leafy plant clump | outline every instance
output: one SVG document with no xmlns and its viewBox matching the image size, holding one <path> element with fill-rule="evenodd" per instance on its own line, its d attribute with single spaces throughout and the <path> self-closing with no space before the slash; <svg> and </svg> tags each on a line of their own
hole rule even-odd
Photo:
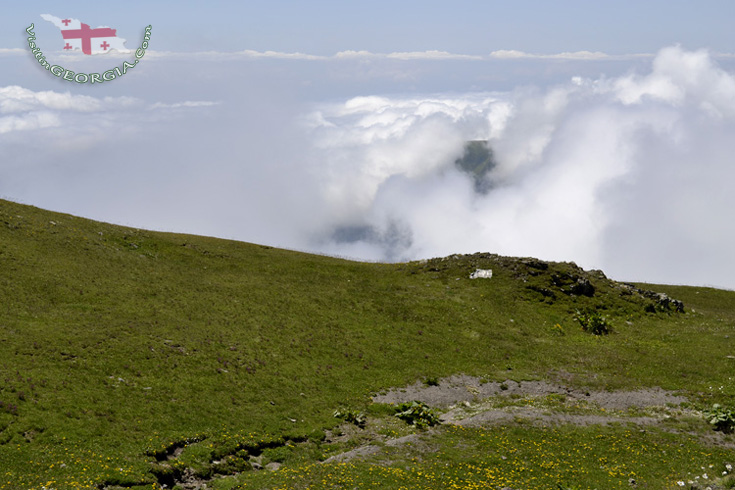
<svg viewBox="0 0 735 490">
<path fill-rule="evenodd" d="M 334 418 L 340 418 L 361 428 L 364 428 L 366 424 L 366 418 L 364 413 L 358 412 L 354 410 L 346 408 L 341 408 L 334 411 Z"/>
<path fill-rule="evenodd" d="M 404 421 L 419 428 L 424 428 L 440 424 L 440 419 L 429 406 L 422 402 L 418 401 L 414 401 L 412 402 L 399 404 L 395 416 Z"/>
<path fill-rule="evenodd" d="M 719 404 L 714 404 L 711 409 L 703 412 L 703 414 L 716 431 L 720 431 L 724 433 L 732 433 L 735 428 L 735 409 L 727 408 Z"/>
<path fill-rule="evenodd" d="M 576 318 L 581 326 L 583 331 L 591 333 L 598 336 L 609 334 L 612 330 L 606 318 L 598 312 L 581 312 L 577 311 Z"/>
</svg>

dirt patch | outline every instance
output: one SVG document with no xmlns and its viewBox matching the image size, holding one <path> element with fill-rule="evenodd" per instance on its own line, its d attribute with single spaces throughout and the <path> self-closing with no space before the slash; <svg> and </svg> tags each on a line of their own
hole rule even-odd
<svg viewBox="0 0 735 490">
<path fill-rule="evenodd" d="M 441 423 L 475 427 L 492 425 L 521 423 L 544 427 L 554 425 L 571 424 L 583 426 L 617 424 L 628 424 L 642 426 L 656 424 L 667 418 L 670 411 L 680 411 L 677 406 L 687 401 L 685 397 L 657 388 L 613 392 L 585 390 L 542 381 L 514 382 L 484 382 L 481 378 L 464 375 L 454 375 L 433 386 L 418 382 L 405 388 L 396 388 L 372 397 L 373 402 L 395 404 L 418 400 L 442 412 Z M 415 434 L 393 439 L 381 440 L 379 446 L 370 441 L 357 448 L 331 457 L 325 463 L 346 461 L 382 452 L 381 446 L 398 447 L 407 444 L 421 444 L 427 435 L 438 429 L 430 429 L 422 435 Z"/>
<path fill-rule="evenodd" d="M 545 410 L 529 407 L 510 407 L 502 409 L 490 409 L 471 415 L 467 415 L 461 411 L 451 411 L 442 415 L 442 422 L 456 425 L 472 427 L 512 423 L 522 421 L 526 424 L 544 427 L 552 425 L 570 424 L 582 426 L 599 425 L 606 425 L 620 423 L 639 425 L 649 425 L 659 422 L 659 419 L 652 417 L 623 417 L 606 415 L 551 413 Z"/>
<path fill-rule="evenodd" d="M 494 396 L 544 396 L 552 394 L 565 395 L 566 399 L 585 401 L 596 405 L 607 410 L 625 410 L 631 408 L 642 408 L 658 406 L 678 405 L 688 400 L 684 397 L 656 388 L 627 391 L 610 392 L 602 391 L 586 391 L 540 381 L 517 382 L 513 381 L 497 382 L 482 382 L 481 378 L 464 375 L 455 375 L 441 380 L 437 386 L 428 386 L 419 382 L 402 389 L 392 389 L 384 394 L 374 396 L 372 400 L 377 403 L 390 403 L 395 404 L 417 400 L 436 408 L 445 409 L 464 402 L 474 402 Z"/>
<path fill-rule="evenodd" d="M 355 458 L 361 457 L 377 453 L 382 449 L 376 445 L 369 445 L 361 446 L 351 450 L 333 456 L 325 460 L 323 463 L 340 463 L 347 462 Z"/>
<path fill-rule="evenodd" d="M 382 451 L 382 446 L 389 447 L 399 447 L 408 444 L 420 444 L 423 442 L 420 434 L 411 434 L 393 439 L 376 435 L 375 441 L 369 441 L 362 445 L 354 449 L 340 453 L 330 457 L 321 463 L 343 462 L 347 462 L 357 458 L 368 456 Z M 381 446 L 375 444 L 377 441 Z"/>
<path fill-rule="evenodd" d="M 398 438 L 386 441 L 385 445 L 391 447 L 399 446 L 408 443 L 416 443 L 420 441 L 420 436 L 417 434 L 412 434 Z"/>
</svg>

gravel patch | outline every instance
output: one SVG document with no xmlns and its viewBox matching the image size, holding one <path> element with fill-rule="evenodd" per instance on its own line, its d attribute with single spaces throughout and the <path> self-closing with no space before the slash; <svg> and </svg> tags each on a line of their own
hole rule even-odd
<svg viewBox="0 0 735 490">
<path fill-rule="evenodd" d="M 527 381 L 523 382 L 507 381 L 502 383 L 494 382 L 482 383 L 480 378 L 464 375 L 455 375 L 444 379 L 436 386 L 428 386 L 419 382 L 402 389 L 392 389 L 386 393 L 373 396 L 372 401 L 379 403 L 390 403 L 395 404 L 417 400 L 421 401 L 433 407 L 444 409 L 463 402 L 474 402 L 494 396 L 509 396 L 513 395 L 530 396 L 545 396 L 551 394 L 564 394 L 569 401 L 580 400 L 595 404 L 607 410 L 625 410 L 629 408 L 643 408 L 655 406 L 678 405 L 686 401 L 686 398 L 657 388 L 613 392 L 601 391 L 584 391 L 542 381 Z"/>
<path fill-rule="evenodd" d="M 556 425 L 571 424 L 581 426 L 619 424 L 651 425 L 660 421 L 653 417 L 621 417 L 604 415 L 551 413 L 545 410 L 529 407 L 509 407 L 502 409 L 489 409 L 469 416 L 460 412 L 451 411 L 442 415 L 442 422 L 460 426 L 475 427 L 513 423 L 521 420 L 526 424 L 542 427 Z"/>
<path fill-rule="evenodd" d="M 512 381 L 483 383 L 480 378 L 464 375 L 455 375 L 441 380 L 437 386 L 431 386 L 418 382 L 404 388 L 396 388 L 372 397 L 373 402 L 380 403 L 397 404 L 417 400 L 445 412 L 440 415 L 442 423 L 471 427 L 516 423 L 520 422 L 543 427 L 554 425 L 572 424 L 581 426 L 618 424 L 629 424 L 644 426 L 659 423 L 661 419 L 654 416 L 624 416 L 614 411 L 624 411 L 631 408 L 643 409 L 653 407 L 675 406 L 685 402 L 686 398 L 658 388 L 611 392 L 603 391 L 586 391 L 541 381 L 516 382 Z M 577 402 L 603 412 L 608 410 L 612 413 L 595 413 L 589 414 L 567 413 L 563 410 L 513 405 L 495 408 L 492 402 L 482 402 L 488 398 L 509 397 L 519 399 L 523 397 L 540 398 L 553 394 L 564 395 L 565 404 L 573 405 Z M 344 462 L 381 452 L 381 447 L 369 443 L 354 449 L 331 457 L 323 463 Z M 387 447 L 399 447 L 406 444 L 422 444 L 423 435 L 413 434 L 383 442 Z M 430 429 L 424 434 L 431 434 L 435 429 Z"/>
<path fill-rule="evenodd" d="M 349 451 L 344 452 L 333 456 L 322 462 L 326 464 L 331 463 L 347 462 L 355 458 L 366 456 L 379 452 L 381 448 L 377 446 L 373 445 L 364 445 L 366 446 L 361 446 Z"/>
</svg>

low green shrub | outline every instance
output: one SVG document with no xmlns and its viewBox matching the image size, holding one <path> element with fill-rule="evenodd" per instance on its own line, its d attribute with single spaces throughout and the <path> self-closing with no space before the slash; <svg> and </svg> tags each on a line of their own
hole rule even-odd
<svg viewBox="0 0 735 490">
<path fill-rule="evenodd" d="M 727 408 L 719 404 L 714 404 L 710 410 L 703 411 L 703 414 L 710 424 L 713 425 L 715 430 L 725 433 L 732 433 L 735 428 L 735 409 Z"/>
<path fill-rule="evenodd" d="M 398 412 L 394 415 L 404 421 L 419 428 L 423 428 L 440 424 L 440 419 L 429 406 L 422 402 L 418 401 L 412 401 L 414 402 L 400 404 L 396 407 Z"/>
<path fill-rule="evenodd" d="M 334 411 L 334 418 L 340 418 L 361 428 L 364 428 L 366 424 L 366 418 L 364 414 L 351 409 L 345 408 L 341 408 Z"/>
<path fill-rule="evenodd" d="M 581 312 L 577 311 L 576 318 L 584 331 L 597 335 L 606 335 L 611 332 L 611 328 L 606 318 L 598 312 Z"/>
</svg>

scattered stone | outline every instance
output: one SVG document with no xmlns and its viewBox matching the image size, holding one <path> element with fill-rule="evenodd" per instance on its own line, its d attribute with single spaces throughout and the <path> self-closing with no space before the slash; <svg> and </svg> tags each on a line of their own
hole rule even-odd
<svg viewBox="0 0 735 490">
<path fill-rule="evenodd" d="M 557 297 L 556 296 L 553 291 L 547 288 L 542 287 L 535 285 L 530 285 L 526 288 L 541 294 L 544 298 L 549 298 L 554 299 Z"/>
<path fill-rule="evenodd" d="M 589 271 L 590 274 L 593 275 L 597 276 L 598 279 L 606 280 L 608 279 L 607 277 L 602 270 L 594 269 Z"/>
<path fill-rule="evenodd" d="M 266 469 L 270 471 L 276 471 L 280 469 L 281 465 L 281 463 L 275 462 L 271 462 L 266 465 Z"/>
<path fill-rule="evenodd" d="M 389 447 L 395 447 L 400 446 L 404 444 L 410 443 L 414 443 L 420 440 L 420 436 L 417 434 L 411 434 L 406 436 L 405 436 L 394 439 L 391 439 L 385 442 L 385 445 Z"/>
<path fill-rule="evenodd" d="M 622 283 L 621 286 L 629 291 L 637 293 L 646 298 L 653 300 L 660 309 L 667 311 L 673 310 L 678 313 L 684 313 L 684 302 L 671 298 L 665 294 L 639 288 L 632 284 L 626 283 Z"/>
<path fill-rule="evenodd" d="M 566 273 L 561 273 L 557 274 L 551 274 L 551 280 L 552 284 L 560 289 L 564 293 L 568 295 L 585 296 L 592 297 L 595 292 L 595 288 L 587 278 L 579 275 Z"/>
<path fill-rule="evenodd" d="M 529 267 L 540 270 L 548 270 L 549 264 L 546 262 L 533 258 L 522 258 L 518 260 L 523 264 Z"/>
<path fill-rule="evenodd" d="M 380 451 L 379 447 L 371 444 L 366 446 L 361 446 L 352 450 L 342 453 L 333 456 L 322 462 L 326 464 L 336 462 L 347 462 L 357 457 L 365 456 L 369 455 L 374 454 Z"/>
<path fill-rule="evenodd" d="M 595 288 L 588 279 L 580 277 L 576 282 L 570 289 L 571 293 L 580 296 L 585 296 L 592 297 L 595 292 Z"/>
<path fill-rule="evenodd" d="M 490 269 L 476 269 L 476 271 L 470 274 L 470 279 L 484 278 L 488 279 L 492 277 L 492 270 Z"/>
</svg>

